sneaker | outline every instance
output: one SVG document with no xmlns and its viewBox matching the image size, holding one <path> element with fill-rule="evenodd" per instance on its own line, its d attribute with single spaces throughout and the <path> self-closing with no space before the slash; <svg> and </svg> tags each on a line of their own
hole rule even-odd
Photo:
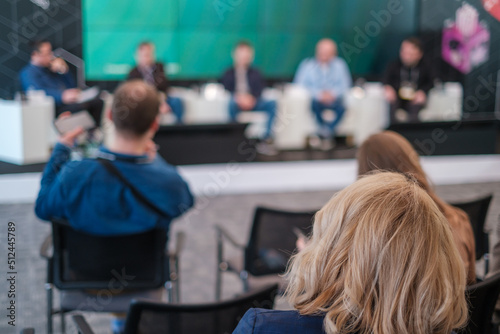
<svg viewBox="0 0 500 334">
<path fill-rule="evenodd" d="M 409 116 L 407 112 L 403 109 L 399 108 L 401 109 L 397 109 L 395 113 L 395 118 L 398 122 L 402 123 L 410 121 L 409 120 Z"/>
<path fill-rule="evenodd" d="M 321 140 L 321 143 L 320 150 L 324 151 L 328 151 L 333 149 L 336 145 L 335 139 L 331 138 L 325 138 Z"/>
<path fill-rule="evenodd" d="M 321 147 L 321 139 L 316 135 L 311 135 L 308 137 L 308 141 L 307 143 L 310 148 L 315 149 L 320 149 Z"/>
<path fill-rule="evenodd" d="M 256 144 L 256 149 L 258 153 L 263 155 L 270 156 L 274 156 L 278 154 L 279 153 L 277 149 L 273 146 L 272 140 L 268 139 Z"/>
</svg>

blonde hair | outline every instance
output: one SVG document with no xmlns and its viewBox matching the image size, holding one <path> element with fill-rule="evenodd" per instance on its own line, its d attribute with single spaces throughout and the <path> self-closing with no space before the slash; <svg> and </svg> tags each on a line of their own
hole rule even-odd
<svg viewBox="0 0 500 334">
<path fill-rule="evenodd" d="M 375 170 L 384 170 L 411 174 L 435 202 L 454 230 L 457 244 L 461 242 L 460 239 L 466 236 L 470 247 L 467 247 L 468 252 L 464 253 L 462 257 L 467 266 L 467 277 L 468 283 L 473 284 L 475 281 L 475 270 L 474 266 L 475 252 L 475 244 L 473 234 L 467 214 L 461 209 L 451 206 L 437 196 L 421 165 L 419 156 L 408 140 L 396 132 L 390 131 L 386 131 L 372 135 L 366 139 L 359 148 L 357 153 L 358 169 L 358 175 L 364 175 Z"/>
<path fill-rule="evenodd" d="M 435 203 L 413 178 L 401 174 L 380 172 L 362 178 L 336 195 L 316 214 L 311 240 L 303 250 L 292 257 L 287 274 L 290 280 L 287 292 L 289 300 L 302 315 L 325 315 L 324 328 L 327 333 L 395 334 L 400 333 L 450 333 L 452 329 L 463 326 L 467 318 L 467 307 L 465 297 L 465 273 L 449 225 Z"/>
</svg>

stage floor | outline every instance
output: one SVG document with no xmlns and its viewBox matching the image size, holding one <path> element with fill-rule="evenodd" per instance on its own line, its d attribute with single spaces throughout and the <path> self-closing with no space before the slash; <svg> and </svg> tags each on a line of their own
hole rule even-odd
<svg viewBox="0 0 500 334">
<path fill-rule="evenodd" d="M 325 159 L 323 160 L 293 161 L 259 162 L 247 163 L 232 162 L 220 164 L 188 165 L 178 167 L 179 171 L 189 183 L 193 193 L 199 197 L 213 198 L 221 195 L 267 193 L 280 193 L 340 189 L 355 181 L 357 173 L 357 164 L 355 159 Z M 491 182 L 500 182 L 500 155 L 476 155 L 472 156 L 433 156 L 421 158 L 422 164 L 432 183 L 436 185 L 465 184 Z M 39 189 L 41 172 L 0 175 L 0 203 L 29 203 L 35 200 Z"/>
</svg>

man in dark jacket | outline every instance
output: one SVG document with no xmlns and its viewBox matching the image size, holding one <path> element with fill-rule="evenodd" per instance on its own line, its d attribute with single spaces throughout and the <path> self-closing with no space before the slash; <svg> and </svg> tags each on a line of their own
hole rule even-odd
<svg viewBox="0 0 500 334">
<path fill-rule="evenodd" d="M 128 80 L 133 79 L 141 79 L 156 87 L 158 91 L 166 95 L 166 102 L 170 109 L 176 117 L 178 123 L 182 123 L 182 120 L 184 109 L 181 99 L 177 97 L 169 96 L 167 93 L 169 86 L 163 64 L 156 61 L 154 44 L 150 42 L 143 42 L 139 44 L 136 55 L 137 62 L 137 66 L 131 70 L 128 76 Z"/>
<path fill-rule="evenodd" d="M 230 116 L 232 121 L 236 121 L 237 114 L 242 110 L 247 111 L 255 110 L 264 111 L 268 114 L 268 118 L 267 127 L 264 139 L 270 140 L 272 136 L 272 127 L 276 112 L 276 101 L 266 100 L 261 97 L 262 92 L 265 87 L 265 81 L 260 72 L 251 66 L 254 56 L 254 48 L 247 42 L 239 42 L 236 46 L 233 52 L 233 56 L 234 66 L 227 70 L 222 77 L 221 82 L 224 86 L 232 95 L 229 107 Z"/>
<path fill-rule="evenodd" d="M 427 101 L 427 95 L 429 91 L 433 86 L 434 79 L 431 67 L 423 59 L 423 50 L 420 40 L 412 37 L 407 39 L 402 42 L 400 50 L 400 59 L 394 62 L 389 65 L 384 76 L 383 82 L 385 86 L 385 91 L 386 99 L 390 105 L 390 111 L 391 123 L 397 122 L 396 112 L 399 108 L 404 110 L 408 113 L 410 122 L 418 122 L 418 113 L 425 105 Z"/>
</svg>

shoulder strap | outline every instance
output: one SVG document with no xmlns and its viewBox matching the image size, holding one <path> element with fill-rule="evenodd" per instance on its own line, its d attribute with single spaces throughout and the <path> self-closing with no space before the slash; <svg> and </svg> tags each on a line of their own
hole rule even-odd
<svg viewBox="0 0 500 334">
<path fill-rule="evenodd" d="M 113 164 L 110 160 L 102 158 L 95 159 L 108 170 L 108 172 L 115 176 L 120 180 L 130 189 L 132 193 L 141 203 L 154 212 L 160 216 L 166 218 L 170 217 L 167 215 L 155 205 L 147 199 L 127 180 L 119 171 Z"/>
</svg>

